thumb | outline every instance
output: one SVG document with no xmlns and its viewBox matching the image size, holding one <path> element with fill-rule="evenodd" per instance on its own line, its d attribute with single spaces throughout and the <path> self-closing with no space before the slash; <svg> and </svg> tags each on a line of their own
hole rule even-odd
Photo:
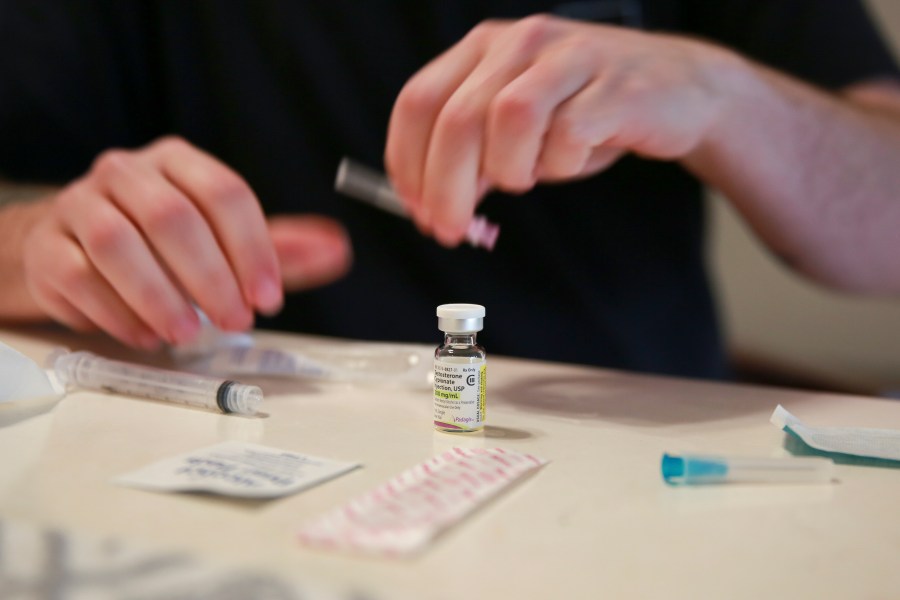
<svg viewBox="0 0 900 600">
<path fill-rule="evenodd" d="M 348 234 L 341 224 L 335 220 L 327 217 L 311 215 L 284 215 L 272 217 L 268 220 L 269 232 L 279 260 L 284 289 L 288 292 L 298 291 L 328 284 L 338 279 L 348 271 L 352 260 L 352 252 Z"/>
</svg>

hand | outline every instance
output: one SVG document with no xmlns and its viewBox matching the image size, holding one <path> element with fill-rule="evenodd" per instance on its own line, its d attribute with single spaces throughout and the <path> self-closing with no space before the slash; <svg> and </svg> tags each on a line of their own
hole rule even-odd
<svg viewBox="0 0 900 600">
<path fill-rule="evenodd" d="M 352 261 L 352 253 L 348 233 L 338 222 L 326 217 L 313 215 L 292 216 L 282 215 L 271 218 L 268 223 L 269 234 L 279 259 L 283 286 L 287 292 L 296 292 L 328 284 L 344 275 L 348 270 Z"/>
<path fill-rule="evenodd" d="M 283 299 L 279 260 L 292 275 L 293 288 L 305 262 L 313 284 L 345 271 L 349 253 L 346 237 L 334 226 L 302 243 L 293 238 L 316 228 L 283 219 L 269 228 L 253 192 L 241 178 L 223 164 L 179 138 L 165 138 L 136 151 L 110 150 L 99 157 L 86 175 L 63 189 L 52 199 L 44 217 L 33 227 L 22 248 L 26 283 L 34 300 L 50 316 L 78 330 L 101 328 L 129 345 L 153 350 L 163 341 L 174 344 L 190 341 L 199 332 L 199 321 L 191 302 L 200 307 L 217 326 L 225 330 L 243 330 L 252 326 L 254 310 L 270 314 L 280 309 Z M 321 254 L 344 253 L 336 260 L 323 262 L 313 250 L 316 242 L 324 240 Z M 286 250 L 286 257 L 276 255 L 276 246 Z"/>
<path fill-rule="evenodd" d="M 399 93 L 390 121 L 385 160 L 391 180 L 422 231 L 433 234 L 443 245 L 459 244 L 479 199 L 492 187 L 515 193 L 527 191 L 538 182 L 581 178 L 606 168 L 628 150 L 657 159 L 682 159 L 700 144 L 720 113 L 723 92 L 716 76 L 732 55 L 716 47 L 692 40 L 536 15 L 516 22 L 492 21 L 477 26 L 463 40 L 417 73 Z"/>
</svg>

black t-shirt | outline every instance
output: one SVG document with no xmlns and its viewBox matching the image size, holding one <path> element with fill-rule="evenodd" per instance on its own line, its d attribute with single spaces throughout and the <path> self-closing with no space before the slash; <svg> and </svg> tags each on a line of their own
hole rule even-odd
<svg viewBox="0 0 900 600">
<path fill-rule="evenodd" d="M 691 376 L 720 377 L 727 371 L 715 309 L 704 268 L 704 217 L 700 185 L 677 165 L 628 157 L 597 177 L 566 185 L 542 186 L 521 198 L 490 195 L 479 210 L 503 227 L 494 253 L 463 247 L 451 251 L 418 234 L 412 224 L 335 194 L 331 188 L 339 158 L 345 155 L 379 166 L 392 102 L 408 77 L 483 19 L 549 12 L 695 36 L 718 42 L 831 89 L 897 71 L 858 2 L 849 0 L 618 0 L 555 3 L 535 0 L 253 1 L 241 2 L 7 1 L 0 4 L 0 173 L 11 178 L 65 182 L 87 170 L 94 156 L 108 147 L 137 147 L 163 134 L 176 133 L 221 158 L 249 181 L 268 213 L 313 212 L 334 216 L 349 229 L 356 259 L 349 277 L 321 289 L 290 296 L 282 314 L 261 326 L 366 339 L 437 342 L 434 306 L 448 302 L 475 302 L 488 307 L 482 342 L 493 353 Z"/>
</svg>

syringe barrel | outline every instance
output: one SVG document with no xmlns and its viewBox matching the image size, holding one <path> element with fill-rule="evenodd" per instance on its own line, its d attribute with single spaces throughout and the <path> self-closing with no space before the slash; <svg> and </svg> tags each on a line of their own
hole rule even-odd
<svg viewBox="0 0 900 600">
<path fill-rule="evenodd" d="M 93 390 L 106 391 L 166 401 L 198 407 L 245 414 L 255 414 L 262 399 L 262 393 L 259 388 L 217 378 L 139 365 L 103 358 L 88 352 L 79 352 L 59 354 L 53 362 L 53 367 L 62 383 Z"/>
<path fill-rule="evenodd" d="M 373 205 L 401 217 L 410 218 L 401 199 L 397 196 L 389 181 L 384 175 L 349 158 L 343 158 L 340 164 L 335 182 L 336 190 L 356 199 Z"/>
</svg>

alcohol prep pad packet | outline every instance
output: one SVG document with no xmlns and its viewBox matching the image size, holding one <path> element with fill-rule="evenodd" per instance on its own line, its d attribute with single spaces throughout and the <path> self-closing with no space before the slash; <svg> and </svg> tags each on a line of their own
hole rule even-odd
<svg viewBox="0 0 900 600">
<path fill-rule="evenodd" d="M 770 422 L 777 427 L 798 437 L 811 448 L 825 452 L 894 461 L 900 461 L 900 431 L 894 430 L 867 428 L 819 427 L 809 427 L 779 404 L 770 418 Z"/>
<path fill-rule="evenodd" d="M 357 468 L 359 464 L 316 457 L 244 442 L 229 441 L 163 460 L 116 478 L 113 483 L 154 491 L 177 492 L 205 492 L 234 497 L 260 499 L 280 497 L 308 488 Z"/>
</svg>

